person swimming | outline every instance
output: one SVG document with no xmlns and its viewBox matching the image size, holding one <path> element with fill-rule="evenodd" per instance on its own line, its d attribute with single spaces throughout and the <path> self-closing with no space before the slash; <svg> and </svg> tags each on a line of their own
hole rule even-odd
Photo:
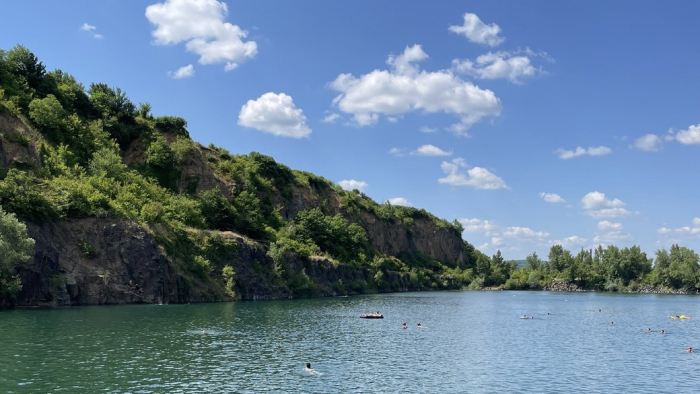
<svg viewBox="0 0 700 394">
<path fill-rule="evenodd" d="M 312 367 L 311 368 L 311 364 L 307 362 L 306 364 L 305 371 L 309 372 L 314 371 Z"/>
<path fill-rule="evenodd" d="M 419 328 L 423 328 L 424 327 L 420 324 L 422 323 L 417 323 L 417 327 Z"/>
<path fill-rule="evenodd" d="M 663 329 L 661 330 L 660 331 L 661 334 L 665 334 L 665 330 Z"/>
<path fill-rule="evenodd" d="M 408 327 L 407 328 L 407 324 L 405 321 L 402 325 L 403 330 L 404 329 L 407 329 Z"/>
<path fill-rule="evenodd" d="M 689 353 L 692 353 L 693 352 L 693 348 L 691 347 L 687 347 L 686 351 Z"/>
<path fill-rule="evenodd" d="M 646 332 L 648 333 L 651 332 L 651 328 L 647 328 Z"/>
</svg>

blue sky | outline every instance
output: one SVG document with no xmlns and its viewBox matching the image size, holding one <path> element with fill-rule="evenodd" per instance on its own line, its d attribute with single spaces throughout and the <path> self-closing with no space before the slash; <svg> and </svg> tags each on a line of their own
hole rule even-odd
<svg viewBox="0 0 700 394">
<path fill-rule="evenodd" d="M 0 26 L 0 48 L 9 49 L 17 43 L 27 46 L 51 69 L 61 68 L 85 84 L 99 81 L 125 90 L 133 102 L 151 102 L 154 114 L 185 117 L 192 138 L 204 144 L 214 143 L 235 153 L 262 152 L 291 167 L 314 172 L 347 187 L 358 187 L 377 201 L 392 201 L 425 209 L 447 219 L 459 219 L 467 227 L 463 237 L 489 255 L 500 249 L 506 258 L 519 259 L 534 251 L 544 256 L 554 242 L 574 251 L 599 244 L 638 245 L 649 254 L 676 242 L 700 251 L 700 191 L 698 169 L 700 146 L 700 35 L 697 31 L 698 2 L 600 1 L 379 2 L 371 1 L 218 1 L 214 0 L 110 1 L 28 1 L 3 3 L 3 22 Z"/>
</svg>

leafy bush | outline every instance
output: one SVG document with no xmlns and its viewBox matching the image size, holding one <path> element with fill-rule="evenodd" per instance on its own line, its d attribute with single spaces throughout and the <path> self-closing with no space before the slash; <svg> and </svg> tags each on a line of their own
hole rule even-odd
<svg viewBox="0 0 700 394">
<path fill-rule="evenodd" d="M 189 132 L 186 130 L 187 122 L 186 120 L 180 117 L 172 116 L 162 116 L 155 118 L 155 124 L 157 129 L 162 132 L 172 133 L 184 137 L 189 138 Z"/>
</svg>

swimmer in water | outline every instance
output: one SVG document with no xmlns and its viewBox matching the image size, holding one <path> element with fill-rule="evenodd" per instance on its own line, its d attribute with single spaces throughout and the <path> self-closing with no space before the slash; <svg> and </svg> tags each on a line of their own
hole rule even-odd
<svg viewBox="0 0 700 394">
<path fill-rule="evenodd" d="M 651 332 L 651 328 L 647 328 L 646 332 L 649 333 Z"/>
<path fill-rule="evenodd" d="M 665 334 L 665 330 L 663 329 L 661 330 L 660 331 L 661 334 Z"/>
<path fill-rule="evenodd" d="M 314 371 L 313 368 L 312 368 L 310 363 L 306 363 L 305 371 L 309 372 Z"/>
<path fill-rule="evenodd" d="M 685 350 L 689 353 L 692 353 L 693 352 L 693 348 L 691 347 L 689 347 Z"/>
<path fill-rule="evenodd" d="M 419 328 L 423 328 L 424 327 L 420 324 L 422 323 L 417 323 L 417 327 Z"/>
<path fill-rule="evenodd" d="M 407 329 L 408 327 L 407 328 L 407 324 L 405 321 L 402 325 L 403 330 L 404 329 Z"/>
<path fill-rule="evenodd" d="M 610 325 L 614 325 L 614 321 L 611 321 Z"/>
</svg>

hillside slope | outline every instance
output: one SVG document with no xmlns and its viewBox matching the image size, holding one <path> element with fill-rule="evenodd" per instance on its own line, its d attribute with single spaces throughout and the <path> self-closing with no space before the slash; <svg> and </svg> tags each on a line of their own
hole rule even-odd
<svg viewBox="0 0 700 394">
<path fill-rule="evenodd" d="M 461 239 L 461 224 L 437 218 L 423 210 L 377 203 L 358 191 L 345 191 L 326 179 L 306 172 L 292 170 L 259 153 L 237 156 L 217 146 L 205 147 L 191 140 L 184 119 L 170 116 L 153 117 L 146 102 L 137 108 L 121 90 L 93 83 L 88 90 L 63 71 L 46 72 L 43 65 L 25 48 L 17 47 L 0 55 L 0 206 L 28 224 L 29 235 L 37 241 L 33 259 L 16 268 L 24 286 L 19 294 L 0 303 L 23 305 L 60 305 L 210 301 L 234 299 L 267 299 L 385 291 L 458 288 L 471 282 L 474 263 L 473 249 Z"/>
</svg>

